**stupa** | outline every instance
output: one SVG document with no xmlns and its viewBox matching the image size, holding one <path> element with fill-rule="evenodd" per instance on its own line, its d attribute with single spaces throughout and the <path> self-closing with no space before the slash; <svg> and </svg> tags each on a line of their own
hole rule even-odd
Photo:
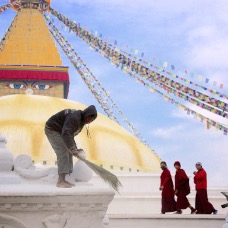
<svg viewBox="0 0 228 228">
<path fill-rule="evenodd" d="M 96 175 L 90 183 L 76 183 L 76 187 L 67 191 L 56 189 L 55 185 L 34 180 L 30 181 L 23 177 L 36 176 L 52 177 L 52 173 L 48 171 L 36 172 L 33 168 L 33 162 L 53 167 L 56 161 L 55 155 L 44 134 L 44 123 L 53 114 L 65 108 L 84 109 L 85 105 L 67 99 L 69 83 L 68 67 L 63 65 L 56 45 L 45 22 L 42 12 L 49 10 L 50 0 L 21 0 L 19 5 L 11 6 L 17 11 L 17 15 L 6 34 L 0 47 L 0 133 L 5 136 L 8 142 L 5 149 L 5 137 L 0 137 L 0 149 L 6 154 L 7 162 L 1 164 L 9 166 L 8 172 L 1 177 L 0 196 L 0 225 L 17 228 L 39 228 L 43 226 L 53 228 L 64 228 L 78 227 L 82 228 L 101 227 L 101 222 L 107 210 L 111 222 L 109 227 L 168 227 L 178 227 L 177 223 L 183 227 L 192 227 L 196 224 L 200 227 L 218 227 L 219 224 L 223 224 L 223 216 L 198 217 L 190 216 L 158 215 L 160 211 L 159 172 L 160 158 L 152 151 L 118 124 L 99 113 L 97 120 L 91 125 L 91 139 L 87 138 L 86 132 L 82 132 L 76 139 L 78 146 L 85 150 L 88 159 L 116 173 L 123 185 L 119 195 L 114 196 L 113 192 L 106 188 Z M 227 189 L 211 189 L 210 195 L 218 208 L 223 199 L 219 197 L 220 191 L 227 191 Z M 22 167 L 16 168 L 14 173 L 10 171 L 14 165 L 13 156 L 17 162 L 22 154 L 28 155 L 26 163 L 22 162 Z M 108 226 L 108 217 L 103 221 L 103 228 Z M 194 190 L 190 197 L 191 202 L 194 203 Z M 10 0 L 11 4 L 16 0 Z M 9 150 L 13 154 L 8 154 Z"/>
<path fill-rule="evenodd" d="M 39 1 L 31 0 L 29 1 L 22 1 L 20 8 L 15 8 L 17 14 L 9 29 L 6 34 L 0 53 L 0 104 L 2 108 L 0 115 L 0 120 L 1 132 L 8 140 L 8 148 L 16 155 L 26 153 L 32 156 L 34 162 L 49 165 L 54 165 L 56 160 L 55 155 L 47 140 L 43 130 L 45 122 L 50 116 L 59 111 L 66 108 L 83 109 L 86 105 L 67 100 L 69 85 L 68 67 L 63 66 L 58 49 L 49 31 L 42 13 L 43 10 L 47 10 L 50 2 L 46 2 L 45 8 Z M 100 114 L 98 120 L 91 126 L 92 138 L 89 140 L 84 132 L 76 139 L 79 145 L 87 151 L 90 160 L 109 169 L 121 171 L 159 171 L 159 157 L 143 144 L 124 129 L 113 121 Z"/>
</svg>

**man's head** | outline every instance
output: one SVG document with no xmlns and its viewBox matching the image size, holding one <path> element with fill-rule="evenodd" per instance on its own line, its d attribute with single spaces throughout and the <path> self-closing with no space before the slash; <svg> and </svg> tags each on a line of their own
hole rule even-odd
<svg viewBox="0 0 228 228">
<path fill-rule="evenodd" d="M 163 170 L 168 167 L 167 166 L 167 165 L 165 161 L 162 161 L 160 164 L 161 169 Z"/>
<path fill-rule="evenodd" d="M 96 116 L 94 115 L 89 115 L 91 116 L 86 116 L 84 119 L 85 124 L 89 124 L 90 123 L 96 119 Z"/>
<path fill-rule="evenodd" d="M 92 106 L 87 107 L 82 113 L 84 123 L 87 124 L 91 123 L 93 121 L 97 118 L 97 111 L 95 106 L 94 105 L 90 105 Z"/>
<path fill-rule="evenodd" d="M 201 162 L 197 162 L 196 165 L 195 165 L 197 170 L 198 170 L 202 169 L 202 163 Z"/>
<path fill-rule="evenodd" d="M 181 168 L 181 165 L 179 161 L 176 161 L 174 164 L 175 169 L 177 170 Z"/>
</svg>

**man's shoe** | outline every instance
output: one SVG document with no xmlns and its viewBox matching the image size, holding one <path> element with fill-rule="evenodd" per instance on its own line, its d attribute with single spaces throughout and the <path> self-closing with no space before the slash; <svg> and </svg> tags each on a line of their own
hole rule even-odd
<svg viewBox="0 0 228 228">
<path fill-rule="evenodd" d="M 182 210 L 178 210 L 173 214 L 182 214 Z"/>
<path fill-rule="evenodd" d="M 211 213 L 214 214 L 216 215 L 218 212 L 219 211 L 215 210 Z"/>
<path fill-rule="evenodd" d="M 191 214 L 196 214 L 196 209 L 192 208 L 194 209 L 191 209 Z"/>
</svg>

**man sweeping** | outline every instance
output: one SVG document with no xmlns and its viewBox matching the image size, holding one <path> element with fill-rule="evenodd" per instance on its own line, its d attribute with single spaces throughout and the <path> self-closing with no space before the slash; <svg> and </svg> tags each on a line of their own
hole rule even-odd
<svg viewBox="0 0 228 228">
<path fill-rule="evenodd" d="M 68 109 L 63 110 L 50 117 L 46 123 L 45 128 L 45 133 L 50 143 L 56 154 L 57 158 L 58 173 L 59 177 L 56 186 L 62 188 L 70 188 L 75 185 L 69 182 L 64 177 L 68 174 L 72 173 L 73 169 L 73 161 L 72 157 L 77 156 L 81 149 L 78 149 L 74 139 L 75 136 L 79 134 L 85 125 L 90 123 L 97 118 L 97 111 L 94 105 L 87 107 L 84 111 L 80 110 Z M 87 135 L 89 135 L 88 128 L 87 129 Z"/>
</svg>

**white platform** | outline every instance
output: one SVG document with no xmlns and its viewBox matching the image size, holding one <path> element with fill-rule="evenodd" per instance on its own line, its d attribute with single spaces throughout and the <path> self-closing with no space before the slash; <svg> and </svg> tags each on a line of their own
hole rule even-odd
<svg viewBox="0 0 228 228">
<path fill-rule="evenodd" d="M 128 215 L 122 216 L 118 215 L 114 215 L 110 216 L 110 221 L 109 228 L 221 228 L 224 223 L 225 223 L 224 216 L 225 215 L 175 215 L 170 215 L 136 215 L 132 216 Z"/>
<path fill-rule="evenodd" d="M 173 228 L 171 227 L 180 228 L 217 228 L 221 228 L 225 221 L 225 214 L 227 213 L 228 209 L 222 209 L 220 205 L 226 203 L 226 199 L 220 192 L 227 192 L 228 188 L 209 188 L 208 190 L 209 200 L 218 211 L 218 215 L 190 215 L 190 209 L 184 210 L 182 215 L 176 215 L 171 213 L 163 215 L 161 215 L 161 192 L 159 191 L 160 177 L 160 173 L 155 174 L 153 173 L 117 173 L 118 176 L 123 186 L 120 191 L 120 194 L 116 194 L 113 201 L 110 204 L 108 208 L 107 214 L 110 220 L 109 228 L 150 228 L 154 227 L 159 228 Z M 195 207 L 195 194 L 194 185 L 191 181 L 191 193 L 188 197 L 191 204 Z M 94 176 L 92 182 L 97 185 L 103 185 L 100 179 Z"/>
<path fill-rule="evenodd" d="M 113 198 L 114 194 L 113 192 L 106 188 L 93 186 L 90 184 L 78 184 L 74 187 L 70 189 L 62 189 L 58 188 L 53 184 L 46 184 L 44 183 L 40 184 L 35 182 L 31 183 L 0 185 L 0 227 L 4 227 L 17 228 L 21 227 L 26 228 L 45 228 L 43 221 L 50 216 L 58 216 L 61 218 L 66 220 L 66 226 L 58 226 L 58 220 L 52 223 L 49 227 L 58 228 L 58 227 L 65 228 L 101 228 L 103 219 L 107 211 L 108 205 Z M 20 226 L 20 223 L 25 224 L 25 226 Z"/>
<path fill-rule="evenodd" d="M 159 215 L 161 212 L 161 193 L 159 190 L 160 178 L 160 174 L 146 173 L 117 173 L 118 176 L 123 186 L 120 191 L 120 194 L 116 194 L 113 201 L 110 204 L 107 212 L 110 217 L 113 215 L 118 216 L 129 215 L 133 216 L 135 215 L 144 216 Z M 226 188 L 209 188 L 208 191 L 209 200 L 214 206 L 218 210 L 218 214 L 225 214 L 228 210 L 220 208 L 222 204 L 226 203 L 226 198 L 220 192 L 228 192 L 228 187 Z M 188 197 L 190 202 L 194 207 L 195 203 L 195 191 L 191 183 L 191 193 Z M 100 179 L 95 176 L 92 181 L 96 185 L 103 185 Z M 190 214 L 190 209 L 183 210 L 184 214 Z"/>
</svg>

